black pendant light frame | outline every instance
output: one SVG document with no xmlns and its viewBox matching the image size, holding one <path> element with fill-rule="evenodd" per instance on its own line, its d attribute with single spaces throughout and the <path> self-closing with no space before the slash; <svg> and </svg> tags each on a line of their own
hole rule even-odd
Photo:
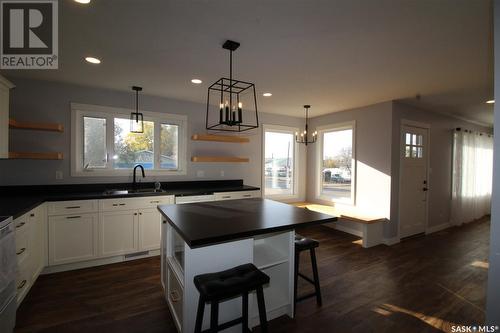
<svg viewBox="0 0 500 333">
<path fill-rule="evenodd" d="M 309 105 L 304 105 L 305 113 L 306 114 L 305 121 L 305 130 L 299 134 L 300 133 L 295 133 L 295 140 L 297 143 L 304 144 L 306 145 L 315 143 L 317 140 L 317 131 L 313 132 L 311 141 L 309 139 L 308 118 L 308 113 L 311 106 Z"/>
<path fill-rule="evenodd" d="M 230 61 L 229 78 L 223 77 L 212 84 L 208 89 L 206 115 L 206 129 L 213 131 L 240 132 L 258 128 L 259 124 L 255 84 L 249 82 L 233 79 L 232 62 L 232 53 L 241 45 L 238 42 L 227 40 L 222 47 L 230 52 Z M 243 111 L 240 102 L 240 94 L 249 91 L 253 94 L 253 99 L 255 110 L 255 123 L 245 123 L 243 119 Z M 217 123 L 209 125 L 210 98 L 211 94 L 215 94 L 220 95 L 219 115 Z M 223 97 L 228 95 L 229 99 L 225 101 Z"/>
<path fill-rule="evenodd" d="M 139 91 L 142 91 L 142 87 L 137 86 L 133 86 L 131 90 L 134 90 L 136 94 L 136 107 L 135 112 L 132 112 L 130 118 L 130 132 L 133 133 L 144 133 L 144 118 L 143 114 L 139 112 L 139 107 L 138 98 Z M 140 128 L 143 130 L 137 131 L 139 130 L 134 130 L 134 122 L 135 122 L 137 127 L 139 125 L 136 124 L 140 123 Z"/>
</svg>

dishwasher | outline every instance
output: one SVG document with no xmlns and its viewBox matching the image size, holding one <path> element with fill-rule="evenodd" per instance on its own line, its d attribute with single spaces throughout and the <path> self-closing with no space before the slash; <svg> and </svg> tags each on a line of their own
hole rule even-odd
<svg viewBox="0 0 500 333">
<path fill-rule="evenodd" d="M 175 198 L 175 203 L 178 204 L 195 203 L 204 202 L 215 201 L 215 195 L 211 194 L 212 195 L 194 195 L 180 196 Z"/>
<path fill-rule="evenodd" d="M 0 332 L 11 333 L 14 329 L 16 317 L 16 290 L 15 283 L 17 266 L 17 262 L 15 250 L 15 241 L 14 224 L 11 217 L 0 216 Z"/>
</svg>

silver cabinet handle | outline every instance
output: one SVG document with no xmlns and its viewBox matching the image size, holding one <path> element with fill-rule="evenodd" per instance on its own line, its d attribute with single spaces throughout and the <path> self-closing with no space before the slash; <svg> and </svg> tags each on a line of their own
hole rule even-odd
<svg viewBox="0 0 500 333">
<path fill-rule="evenodd" d="M 247 194 L 245 195 L 242 196 L 244 197 L 250 197 L 253 195 Z"/>
<path fill-rule="evenodd" d="M 81 216 L 67 216 L 66 219 L 77 219 L 81 218 Z"/>
<path fill-rule="evenodd" d="M 33 213 L 29 215 L 31 216 L 29 217 L 35 217 L 35 214 Z"/>
<path fill-rule="evenodd" d="M 150 201 L 150 203 L 153 203 L 151 204 L 156 203 L 160 203 L 160 201 L 158 200 L 153 200 L 155 201 Z"/>
<path fill-rule="evenodd" d="M 23 288 L 27 282 L 27 280 L 23 280 L 18 286 L 17 289 L 19 290 Z"/>
<path fill-rule="evenodd" d="M 25 225 L 25 222 L 22 222 L 15 227 L 18 228 L 19 228 Z"/>
<path fill-rule="evenodd" d="M 21 248 L 19 252 L 16 252 L 16 255 L 20 255 L 26 251 L 26 248 Z"/>
<path fill-rule="evenodd" d="M 170 293 L 170 299 L 173 301 L 171 302 L 176 302 L 180 301 L 181 298 L 177 290 L 172 290 Z"/>
<path fill-rule="evenodd" d="M 223 199 L 227 199 L 231 198 L 231 196 L 222 196 Z"/>
<path fill-rule="evenodd" d="M 68 206 L 64 208 L 68 209 L 77 209 L 82 207 L 80 206 Z"/>
</svg>

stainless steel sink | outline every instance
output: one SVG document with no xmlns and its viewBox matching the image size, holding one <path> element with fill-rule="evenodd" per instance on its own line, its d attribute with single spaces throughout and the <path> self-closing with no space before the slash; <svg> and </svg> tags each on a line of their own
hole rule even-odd
<svg viewBox="0 0 500 333">
<path fill-rule="evenodd" d="M 146 188 L 142 189 L 136 189 L 116 190 L 117 189 L 106 190 L 103 195 L 112 196 L 119 195 L 138 194 L 138 193 L 147 194 L 159 193 L 166 192 L 163 190 L 157 190 L 153 188 Z"/>
</svg>

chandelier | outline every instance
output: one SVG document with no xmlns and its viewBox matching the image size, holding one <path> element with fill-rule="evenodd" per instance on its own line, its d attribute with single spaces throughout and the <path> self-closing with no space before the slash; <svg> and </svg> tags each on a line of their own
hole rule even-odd
<svg viewBox="0 0 500 333">
<path fill-rule="evenodd" d="M 317 140 L 317 131 L 313 132 L 311 140 L 309 140 L 308 123 L 308 116 L 309 108 L 312 106 L 308 105 L 304 105 L 306 117 L 305 115 L 305 130 L 299 134 L 297 131 L 295 134 L 295 141 L 298 143 L 305 144 L 306 146 L 309 144 L 315 143 Z"/>
<path fill-rule="evenodd" d="M 233 53 L 241 44 L 237 42 L 228 40 L 222 45 L 223 49 L 229 50 L 229 78 L 222 77 L 214 83 L 208 88 L 206 115 L 206 129 L 214 131 L 242 132 L 260 127 L 259 126 L 255 84 L 239 80 L 233 78 L 233 65 L 232 63 Z"/>
</svg>

